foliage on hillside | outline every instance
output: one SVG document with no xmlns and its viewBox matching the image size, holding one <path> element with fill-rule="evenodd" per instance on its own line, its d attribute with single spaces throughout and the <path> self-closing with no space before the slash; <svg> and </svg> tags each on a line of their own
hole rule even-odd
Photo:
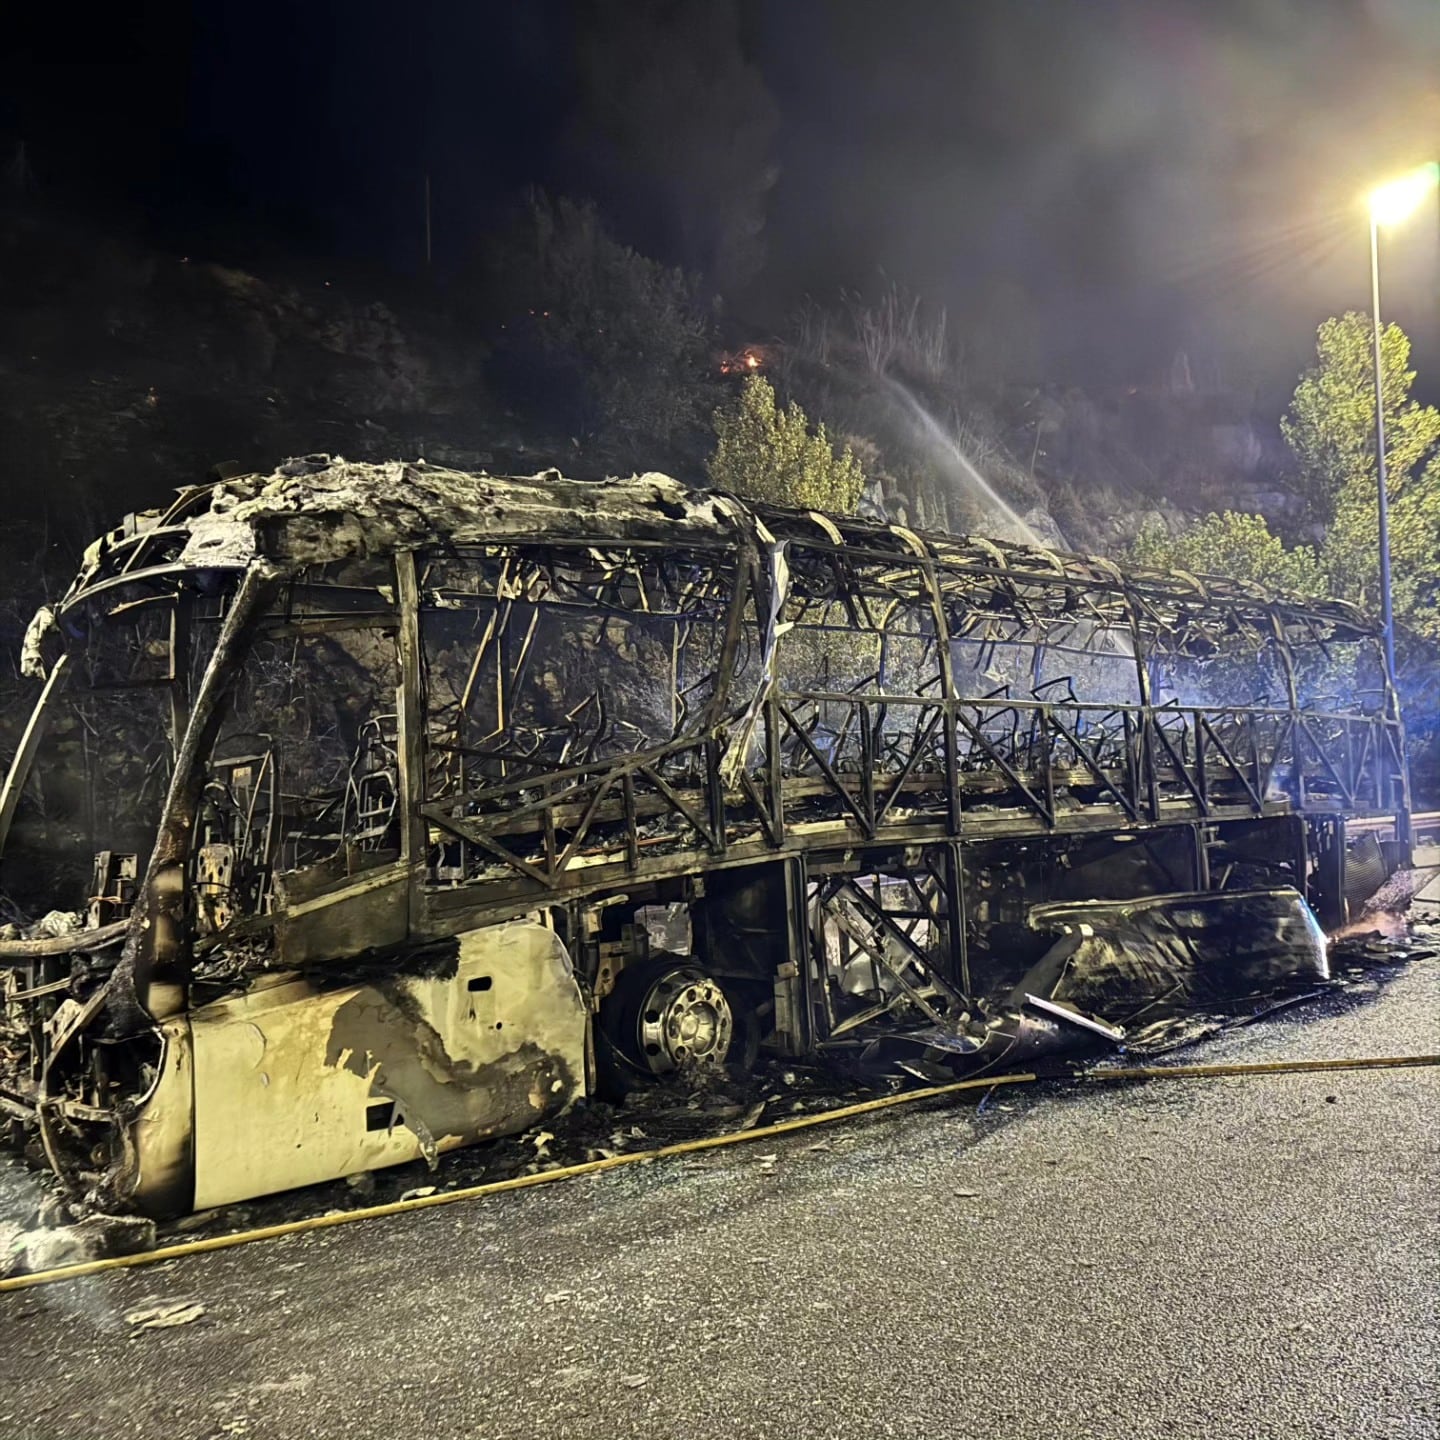
<svg viewBox="0 0 1440 1440">
<path fill-rule="evenodd" d="M 1229 511 L 1211 514 L 1176 535 L 1154 520 L 1142 528 L 1129 553 L 1136 563 L 1164 570 L 1220 575 L 1301 596 L 1319 596 L 1327 590 L 1327 577 L 1314 547 L 1305 544 L 1289 548 L 1272 532 L 1263 516 Z"/>
<path fill-rule="evenodd" d="M 1141 533 L 1130 553 L 1144 563 L 1221 573 L 1307 593 L 1329 593 L 1380 609 L 1372 329 L 1367 317 L 1353 312 L 1326 320 L 1317 332 L 1317 363 L 1301 376 L 1282 428 L 1294 455 L 1298 481 L 1313 515 L 1326 520 L 1320 545 L 1286 547 L 1261 515 L 1211 515 L 1176 536 L 1152 527 Z M 1409 339 L 1393 324 L 1383 332 L 1382 357 L 1385 382 L 1386 448 L 1393 578 L 1392 595 L 1397 622 L 1418 637 L 1440 641 L 1440 412 L 1409 397 L 1416 373 L 1408 369 Z"/>
<path fill-rule="evenodd" d="M 1391 503 L 1389 521 L 1392 564 L 1392 604 L 1398 621 L 1419 636 L 1440 642 L 1440 462 L 1434 460 L 1419 479 L 1410 480 Z M 1372 610 L 1380 609 L 1378 550 L 1378 516 L 1374 491 L 1366 495 L 1363 483 L 1342 491 L 1334 523 L 1327 534 L 1323 552 L 1333 592 L 1358 600 Z"/>
<path fill-rule="evenodd" d="M 480 282 L 495 347 L 494 385 L 550 425 L 563 424 L 577 439 L 598 437 L 637 466 L 653 468 L 667 461 L 688 436 L 699 432 L 717 397 L 709 371 L 714 329 L 692 279 L 619 243 L 608 231 L 595 206 L 533 192 L 507 235 L 492 248 Z"/>
<path fill-rule="evenodd" d="M 845 513 L 854 511 L 865 489 L 865 474 L 848 445 L 837 451 L 832 445 L 823 422 L 812 431 L 807 417 L 796 401 L 780 408 L 773 388 L 762 376 L 749 376 L 735 401 L 717 410 L 713 420 L 718 443 L 706 466 L 714 485 L 746 496 L 779 504 Z"/>
</svg>

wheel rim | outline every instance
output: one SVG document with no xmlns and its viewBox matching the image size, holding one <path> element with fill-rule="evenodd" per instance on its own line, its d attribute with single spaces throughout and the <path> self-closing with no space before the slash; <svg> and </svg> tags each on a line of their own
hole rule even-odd
<svg viewBox="0 0 1440 1440">
<path fill-rule="evenodd" d="M 734 1029 L 733 1012 L 723 990 L 713 981 L 695 969 L 675 969 L 658 977 L 645 995 L 639 1011 L 636 1034 L 641 1061 L 654 1075 L 667 1074 L 679 1070 L 720 1068 L 726 1062 Z"/>
</svg>

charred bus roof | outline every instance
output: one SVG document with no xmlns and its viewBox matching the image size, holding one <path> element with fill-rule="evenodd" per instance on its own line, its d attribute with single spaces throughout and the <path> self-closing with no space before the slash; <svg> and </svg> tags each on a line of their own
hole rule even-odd
<svg viewBox="0 0 1440 1440">
<path fill-rule="evenodd" d="M 553 541 L 758 549 L 791 540 L 877 558 L 890 553 L 910 565 L 918 558 L 934 568 L 941 597 L 984 614 L 1006 613 L 1042 627 L 1081 616 L 1099 625 L 1138 631 L 1172 654 L 1209 653 L 1217 636 L 1247 632 L 1261 645 L 1275 638 L 1324 643 L 1376 637 L 1380 624 L 1348 601 L 1300 598 L 1227 577 L 1117 565 L 1111 560 L 1012 542 L 914 531 L 871 518 L 834 516 L 750 502 L 714 490 L 692 489 L 658 472 L 592 481 L 568 479 L 553 471 L 522 478 L 466 473 L 418 462 L 362 463 L 322 455 L 287 461 L 270 475 L 252 474 L 182 491 L 168 509 L 135 514 L 90 546 L 61 611 L 112 586 L 154 577 L 241 570 L 259 564 L 287 576 L 310 566 L 425 548 Z"/>
</svg>

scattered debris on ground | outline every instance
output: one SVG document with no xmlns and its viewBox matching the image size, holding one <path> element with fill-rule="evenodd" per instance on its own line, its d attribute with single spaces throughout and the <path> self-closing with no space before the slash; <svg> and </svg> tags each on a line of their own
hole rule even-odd
<svg viewBox="0 0 1440 1440">
<path fill-rule="evenodd" d="M 190 1300 L 170 1300 L 156 1303 L 129 1311 L 124 1317 L 127 1323 L 139 1330 L 155 1330 L 171 1328 L 191 1323 L 203 1317 L 206 1312 L 204 1305 Z"/>
<path fill-rule="evenodd" d="M 446 1154 L 433 1175 L 421 1161 L 344 1180 L 160 1223 L 136 1218 L 99 1215 L 71 1224 L 72 1214 L 47 1188 L 46 1177 L 11 1161 L 0 1167 L 0 1274 L 25 1273 L 143 1249 L 198 1233 L 221 1234 L 318 1214 L 418 1198 L 622 1154 L 762 1126 L 798 1113 L 817 1113 L 911 1088 L 918 1082 L 898 1066 L 889 1074 L 860 1071 L 853 1063 L 826 1065 L 761 1059 L 747 1075 L 717 1072 L 698 1083 L 645 1085 L 617 1101 L 592 1098 L 576 1104 L 545 1128 Z M 1118 1057 L 1121 1062 L 1167 1054 L 1233 1027 L 1287 1014 L 1303 1019 L 1308 1007 L 1326 1000 L 1364 1004 L 1406 965 L 1440 957 L 1440 926 L 1415 922 L 1397 940 L 1377 930 L 1351 935 L 1330 944 L 1331 981 L 1293 996 L 1269 999 L 1231 1013 L 1195 1017 L 1185 1027 L 1160 1027 L 1149 1044 L 1144 1030 L 1131 1033 Z M 1005 1124 L 1016 1107 L 993 1101 L 993 1092 L 977 1091 L 977 1112 Z M 853 1138 L 842 1136 L 815 1141 L 804 1149 L 819 1152 Z M 779 1158 L 766 1152 L 756 1166 L 763 1173 L 773 1169 Z"/>
<path fill-rule="evenodd" d="M 93 1214 L 74 1224 L 27 1230 L 11 1225 L 7 1245 L 4 1232 L 0 1230 L 0 1276 L 33 1273 L 149 1250 L 156 1244 L 156 1223 L 141 1217 Z"/>
</svg>

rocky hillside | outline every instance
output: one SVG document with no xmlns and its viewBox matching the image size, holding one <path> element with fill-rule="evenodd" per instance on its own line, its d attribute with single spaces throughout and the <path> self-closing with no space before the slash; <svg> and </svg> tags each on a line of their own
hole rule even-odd
<svg viewBox="0 0 1440 1440">
<path fill-rule="evenodd" d="M 124 509 L 163 502 L 177 485 L 198 481 L 216 464 L 268 470 L 280 456 L 321 450 L 367 459 L 425 454 L 450 465 L 534 469 L 552 459 L 550 448 L 488 400 L 482 377 L 484 346 L 459 331 L 427 296 L 407 306 L 403 321 L 393 301 L 326 279 L 281 282 L 31 218 L 12 215 L 0 230 L 0 299 L 10 324 L 0 359 L 0 445 L 13 524 L 44 527 L 72 543 L 111 523 Z"/>
<path fill-rule="evenodd" d="M 579 440 L 533 414 L 520 418 L 486 385 L 487 344 L 476 327 L 447 312 L 445 294 L 350 276 L 275 279 L 156 252 L 124 238 L 30 214 L 0 215 L 0 300 L 10 321 L 0 357 L 0 437 L 13 537 L 24 534 L 23 553 L 33 557 L 38 533 L 70 552 L 131 507 L 163 503 L 175 486 L 198 481 L 215 465 L 264 470 L 286 455 L 320 450 L 370 460 L 423 455 L 450 466 L 532 472 L 549 465 L 584 474 L 622 469 L 603 435 Z M 1231 397 L 1197 390 L 1182 365 L 1166 384 L 1112 395 L 1017 387 L 998 392 L 964 377 L 896 364 L 881 375 L 841 344 L 819 355 L 794 344 L 768 347 L 765 364 L 778 385 L 855 446 L 873 479 L 869 503 L 913 524 L 1034 535 L 1049 542 L 1115 553 L 1152 514 L 1177 524 L 1186 516 L 1232 505 L 1288 519 L 1291 501 L 1279 485 L 1280 441 Z M 704 434 L 672 462 L 688 479 L 704 472 Z"/>
<path fill-rule="evenodd" d="M 953 530 L 973 530 L 1119 556 L 1142 526 L 1154 520 L 1175 529 L 1212 510 L 1259 511 L 1284 532 L 1299 522 L 1299 502 L 1283 483 L 1287 457 L 1275 418 L 1256 414 L 1240 396 L 1195 385 L 1182 358 L 1174 374 L 1153 385 L 1091 394 L 1075 388 L 998 385 L 955 368 L 893 362 L 878 374 L 856 347 L 832 343 L 822 355 L 778 342 L 765 353 L 779 385 L 857 449 L 875 483 L 869 501 L 914 524 Z"/>
</svg>

